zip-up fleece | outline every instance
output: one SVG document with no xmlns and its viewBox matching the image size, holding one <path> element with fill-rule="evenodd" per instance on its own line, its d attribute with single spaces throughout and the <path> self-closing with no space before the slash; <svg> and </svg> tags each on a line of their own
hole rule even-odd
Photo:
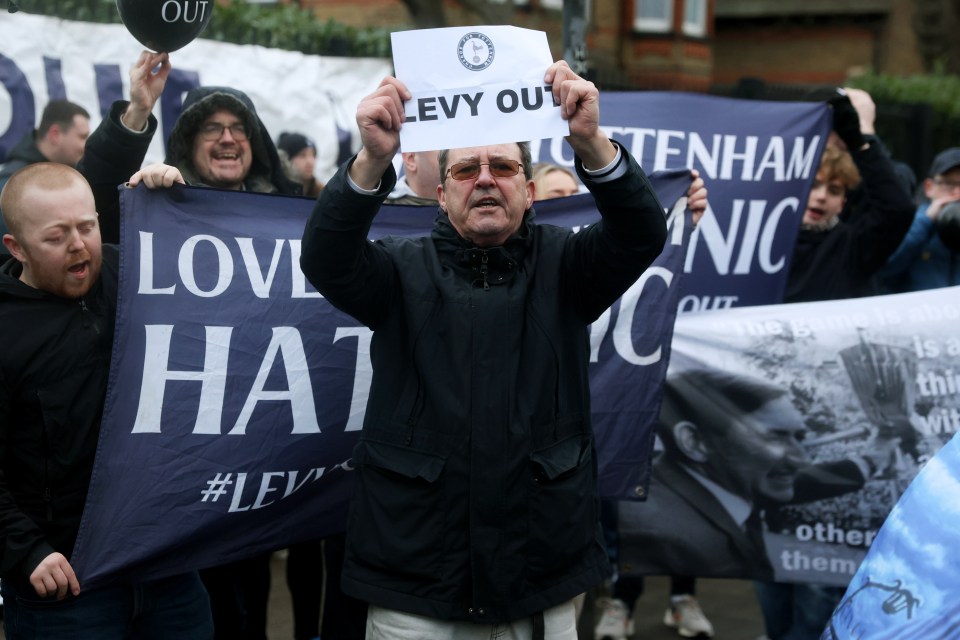
<svg viewBox="0 0 960 640">
<path fill-rule="evenodd" d="M 529 618 L 598 584 L 610 572 L 598 521 L 597 464 L 591 423 L 587 368 L 589 357 L 588 326 L 634 282 L 661 251 L 666 237 L 664 211 L 641 170 L 622 148 L 629 172 L 612 182 L 595 184 L 580 170 L 581 178 L 594 194 L 603 220 L 579 231 L 534 223 L 534 211 L 527 210 L 521 231 L 499 248 L 480 249 L 461 238 L 441 211 L 430 237 L 366 239 L 372 220 L 396 179 L 392 171 L 384 176 L 377 196 L 359 194 L 346 183 L 344 166 L 322 191 L 304 233 L 301 266 L 307 277 L 330 302 L 374 330 L 371 347 L 373 377 L 363 429 L 352 460 L 357 475 L 348 522 L 347 549 L 341 585 L 346 593 L 380 606 L 441 619 L 494 623 Z"/>
<path fill-rule="evenodd" d="M 5 338 L 0 354 L 0 579 L 9 580 L 15 589 L 27 589 L 29 575 L 44 557 L 57 550 L 69 559 L 73 549 L 91 475 L 106 390 L 115 319 L 119 254 L 116 246 L 104 245 L 100 278 L 88 294 L 80 299 L 63 298 L 33 288 L 19 281 L 22 265 L 11 258 L 0 267 L 0 331 Z"/>
</svg>

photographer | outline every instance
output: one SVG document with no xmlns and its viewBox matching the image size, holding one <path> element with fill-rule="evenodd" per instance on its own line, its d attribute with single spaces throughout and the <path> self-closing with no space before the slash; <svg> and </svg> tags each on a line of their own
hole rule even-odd
<svg viewBox="0 0 960 640">
<path fill-rule="evenodd" d="M 960 245 L 957 241 L 957 230 L 960 220 L 949 212 L 958 205 L 949 206 L 960 199 L 960 147 L 952 147 L 943 151 L 935 157 L 923 186 L 925 200 L 917 209 L 912 225 L 896 251 L 889 258 L 882 272 L 887 284 L 893 291 L 902 292 L 925 290 L 956 285 L 960 284 L 960 269 L 958 263 Z"/>
</svg>

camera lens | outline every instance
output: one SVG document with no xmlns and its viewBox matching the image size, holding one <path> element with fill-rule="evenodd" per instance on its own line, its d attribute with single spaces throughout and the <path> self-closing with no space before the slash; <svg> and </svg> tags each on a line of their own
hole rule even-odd
<svg viewBox="0 0 960 640">
<path fill-rule="evenodd" d="M 949 249 L 954 252 L 960 252 L 960 201 L 956 201 L 947 204 L 942 208 L 937 219 L 937 232 L 942 243 Z"/>
</svg>

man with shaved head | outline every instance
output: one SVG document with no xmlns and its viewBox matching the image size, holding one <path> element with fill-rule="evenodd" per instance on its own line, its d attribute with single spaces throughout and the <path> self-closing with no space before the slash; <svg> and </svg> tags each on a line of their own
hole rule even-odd
<svg viewBox="0 0 960 640">
<path fill-rule="evenodd" d="M 153 581 L 83 590 L 70 563 L 91 476 L 103 410 L 114 331 L 118 275 L 118 247 L 101 244 L 99 223 L 92 191 L 81 174 L 64 163 L 34 163 L 13 174 L 0 195 L 0 207 L 10 232 L 3 235 L 3 243 L 12 256 L 0 265 L 0 329 L 7 338 L 0 353 L 0 573 L 6 638 L 118 639 L 129 637 L 209 639 L 213 634 L 208 599 L 196 572 Z"/>
</svg>

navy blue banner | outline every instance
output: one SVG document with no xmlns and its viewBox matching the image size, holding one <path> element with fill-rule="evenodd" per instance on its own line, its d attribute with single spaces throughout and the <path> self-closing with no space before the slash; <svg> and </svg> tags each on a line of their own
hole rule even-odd
<svg viewBox="0 0 960 640">
<path fill-rule="evenodd" d="M 300 237 L 313 203 L 310 199 L 179 187 L 156 191 L 120 188 L 123 212 L 120 293 L 111 375 L 94 475 L 72 563 L 85 588 L 128 577 L 141 580 L 217 564 L 341 531 L 351 482 L 350 455 L 361 425 L 371 377 L 368 329 L 331 306 L 306 282 L 299 268 Z M 670 239 L 658 261 L 591 329 L 594 422 L 600 449 L 601 488 L 605 496 L 634 497 L 646 486 L 653 423 L 659 409 L 661 383 L 666 370 L 689 226 L 684 195 L 691 181 L 688 170 L 653 176 L 652 181 L 670 216 Z M 599 216 L 589 195 L 537 203 L 537 222 L 576 228 L 595 222 Z M 428 234 L 436 209 L 393 206 L 381 210 L 371 236 Z"/>
<path fill-rule="evenodd" d="M 809 191 L 831 124 L 831 115 L 824 103 L 776 102 L 722 98 L 686 93 L 644 92 L 621 92 L 602 94 L 601 127 L 628 148 L 648 173 L 679 168 L 698 169 L 709 190 L 709 211 L 695 230 L 685 265 L 686 278 L 679 308 L 680 313 L 782 302 L 787 272 Z M 534 149 L 534 158 L 572 166 L 573 153 L 562 138 L 541 141 Z"/>
</svg>

